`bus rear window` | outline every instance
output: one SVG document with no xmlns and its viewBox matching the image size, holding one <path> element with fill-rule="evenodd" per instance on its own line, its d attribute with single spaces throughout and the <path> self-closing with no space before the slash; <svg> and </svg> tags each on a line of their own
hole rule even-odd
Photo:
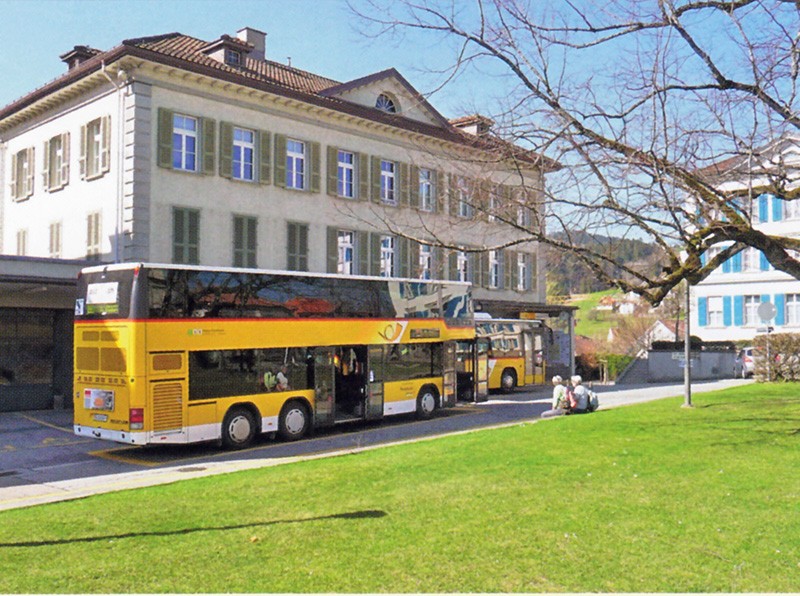
<svg viewBox="0 0 800 596">
<path fill-rule="evenodd" d="M 127 318 L 130 313 L 131 299 L 134 271 L 130 270 L 83 273 L 78 283 L 78 294 L 75 305 L 75 319 L 84 319 Z"/>
</svg>

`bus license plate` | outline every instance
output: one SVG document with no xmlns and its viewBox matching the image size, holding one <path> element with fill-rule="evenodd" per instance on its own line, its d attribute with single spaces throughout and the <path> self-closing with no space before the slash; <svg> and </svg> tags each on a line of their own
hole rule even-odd
<svg viewBox="0 0 800 596">
<path fill-rule="evenodd" d="M 93 417 L 94 420 L 100 422 L 107 422 L 108 420 L 108 415 L 102 414 L 94 414 Z"/>
</svg>

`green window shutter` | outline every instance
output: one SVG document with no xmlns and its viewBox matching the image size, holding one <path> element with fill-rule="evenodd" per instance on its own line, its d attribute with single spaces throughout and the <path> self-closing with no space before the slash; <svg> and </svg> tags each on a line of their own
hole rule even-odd
<svg viewBox="0 0 800 596">
<path fill-rule="evenodd" d="M 266 131 L 257 131 L 258 143 L 258 182 L 262 185 L 267 185 L 271 184 L 271 177 L 272 157 L 271 152 L 272 136 L 270 132 Z"/>
<path fill-rule="evenodd" d="M 202 137 L 201 141 L 202 157 L 202 173 L 208 175 L 214 174 L 215 160 L 216 147 L 215 138 L 216 124 L 215 120 L 206 118 L 200 118 L 201 123 Z"/>
<path fill-rule="evenodd" d="M 309 148 L 310 173 L 309 191 L 313 193 L 319 193 L 321 189 L 321 145 L 317 142 L 308 142 L 307 147 Z"/>
<path fill-rule="evenodd" d="M 488 251 L 483 251 L 477 255 L 478 259 L 479 269 L 478 275 L 474 281 L 478 285 L 485 287 L 490 287 L 490 270 L 489 255 Z"/>
<path fill-rule="evenodd" d="M 432 196 L 433 212 L 438 213 L 442 210 L 444 197 L 444 174 L 439 171 L 434 171 L 432 174 L 433 185 Z"/>
<path fill-rule="evenodd" d="M 287 270 L 292 271 L 297 271 L 297 255 L 296 251 L 297 239 L 297 224 L 291 222 L 287 222 L 287 244 L 286 248 L 287 260 Z"/>
<path fill-rule="evenodd" d="M 274 177 L 275 185 L 284 188 L 286 187 L 286 164 L 287 142 L 287 137 L 284 135 L 275 133 L 274 161 Z"/>
<path fill-rule="evenodd" d="M 233 220 L 234 228 L 233 262 L 233 267 L 241 267 L 245 266 L 245 252 L 244 248 L 245 242 L 245 218 L 238 216 L 234 216 Z"/>
<path fill-rule="evenodd" d="M 534 290 L 538 289 L 538 280 L 537 261 L 536 254 L 529 254 L 526 258 L 528 263 L 527 272 L 527 278 L 525 281 L 525 286 L 526 290 Z"/>
<path fill-rule="evenodd" d="M 334 227 L 327 227 L 327 259 L 326 257 L 327 264 L 327 273 L 337 273 L 338 269 L 338 229 Z"/>
<path fill-rule="evenodd" d="M 106 174 L 110 169 L 110 150 L 111 120 L 110 116 L 103 116 L 101 120 L 101 172 Z"/>
<path fill-rule="evenodd" d="M 380 276 L 381 237 L 381 234 L 377 233 L 369 233 L 369 265 L 367 275 Z"/>
<path fill-rule="evenodd" d="M 420 244 L 419 242 L 408 240 L 408 256 L 407 260 L 409 272 L 407 276 L 413 278 L 419 278 L 421 274 L 419 263 L 420 255 Z M 433 269 L 433 262 L 432 265 L 431 276 L 435 278 L 435 275 Z"/>
<path fill-rule="evenodd" d="M 370 275 L 370 234 L 367 232 L 355 232 L 355 240 L 356 244 L 355 248 L 357 255 L 357 261 L 355 264 L 357 267 L 356 274 L 361 275 Z"/>
<path fill-rule="evenodd" d="M 17 154 L 13 153 L 11 156 L 11 167 L 10 178 L 11 194 L 12 198 L 18 198 L 19 194 L 17 186 Z"/>
<path fill-rule="evenodd" d="M 297 224 L 298 231 L 297 246 L 297 263 L 299 271 L 309 271 L 308 260 L 308 236 L 309 230 L 308 225 L 302 224 Z"/>
<path fill-rule="evenodd" d="M 61 177 L 60 184 L 65 187 L 69 182 L 69 176 L 70 168 L 69 170 L 70 156 L 70 132 L 62 134 L 62 154 Z"/>
<path fill-rule="evenodd" d="M 222 121 L 220 125 L 219 156 L 219 175 L 226 178 L 232 178 L 233 144 L 233 124 Z"/>
<path fill-rule="evenodd" d="M 419 167 L 411 164 L 409 172 L 409 181 L 410 205 L 415 208 L 420 208 L 420 196 L 419 191 L 420 187 L 419 180 Z M 432 185 L 433 181 L 431 181 Z"/>
<path fill-rule="evenodd" d="M 451 251 L 448 255 L 448 279 L 452 281 L 459 281 L 458 262 L 458 253 L 455 251 Z"/>
<path fill-rule="evenodd" d="M 517 290 L 517 285 L 516 281 L 517 273 L 517 252 L 509 250 L 503 250 L 504 260 L 503 264 L 504 272 L 504 288 L 511 290 Z"/>
<path fill-rule="evenodd" d="M 308 271 L 308 260 L 307 256 L 308 248 L 308 225 L 292 222 L 287 222 L 287 270 L 294 271 Z M 327 232 L 330 236 L 330 227 Z M 334 264 L 334 273 L 335 271 L 335 262 Z"/>
<path fill-rule="evenodd" d="M 158 108 L 157 153 L 157 164 L 159 167 L 172 168 L 172 146 L 173 124 L 173 111 L 163 108 Z M 85 177 L 86 165 L 85 167 L 86 155 L 86 126 L 81 127 L 81 167 L 80 169 L 81 177 Z"/>
<path fill-rule="evenodd" d="M 435 245 L 432 250 L 432 263 L 431 270 L 433 279 L 446 279 L 445 270 L 444 272 L 445 263 L 443 257 L 443 249 Z"/>
<path fill-rule="evenodd" d="M 327 186 L 326 190 L 328 195 L 333 196 L 338 196 L 338 147 L 328 145 L 327 147 L 326 174 Z"/>
<path fill-rule="evenodd" d="M 397 276 L 406 278 L 411 277 L 411 270 L 409 258 L 409 245 L 410 243 L 408 238 L 398 236 L 395 239 L 395 249 L 396 271 Z"/>
<path fill-rule="evenodd" d="M 357 192 L 358 194 L 357 198 L 364 201 L 369 200 L 370 184 L 370 180 L 369 176 L 370 170 L 370 165 L 369 156 L 363 153 L 359 153 L 356 160 L 357 166 L 357 171 L 356 172 L 358 188 Z"/>
<path fill-rule="evenodd" d="M 457 177 L 452 174 L 448 174 L 448 213 L 452 216 L 458 216 L 458 202 Z"/>
<path fill-rule="evenodd" d="M 45 141 L 43 145 L 43 163 L 42 182 L 43 190 L 48 191 L 50 190 L 50 145 L 51 141 Z"/>
<path fill-rule="evenodd" d="M 409 164 L 401 162 L 396 162 L 396 170 L 399 175 L 399 204 L 402 206 L 409 206 L 411 203 L 411 185 L 410 168 Z"/>
<path fill-rule="evenodd" d="M 373 202 L 380 203 L 381 177 L 381 168 L 380 170 L 381 160 L 379 156 L 372 156 L 371 159 L 371 195 L 370 197 Z"/>
</svg>

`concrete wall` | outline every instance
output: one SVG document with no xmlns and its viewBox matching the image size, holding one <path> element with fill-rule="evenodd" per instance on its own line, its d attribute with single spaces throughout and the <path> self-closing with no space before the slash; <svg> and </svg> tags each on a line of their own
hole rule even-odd
<svg viewBox="0 0 800 596">
<path fill-rule="evenodd" d="M 735 352 L 699 352 L 693 351 L 691 355 L 691 377 L 695 380 L 705 380 L 733 378 L 733 372 L 735 357 Z M 684 377 L 684 352 L 648 351 L 648 366 L 649 382 L 659 382 L 682 381 Z"/>
</svg>

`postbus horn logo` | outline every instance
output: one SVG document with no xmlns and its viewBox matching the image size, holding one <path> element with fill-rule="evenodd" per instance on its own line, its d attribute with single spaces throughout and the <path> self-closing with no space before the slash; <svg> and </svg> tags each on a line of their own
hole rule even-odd
<svg viewBox="0 0 800 596">
<path fill-rule="evenodd" d="M 399 322 L 388 324 L 384 330 L 378 332 L 381 338 L 391 343 L 398 343 L 406 327 L 406 323 Z"/>
</svg>

